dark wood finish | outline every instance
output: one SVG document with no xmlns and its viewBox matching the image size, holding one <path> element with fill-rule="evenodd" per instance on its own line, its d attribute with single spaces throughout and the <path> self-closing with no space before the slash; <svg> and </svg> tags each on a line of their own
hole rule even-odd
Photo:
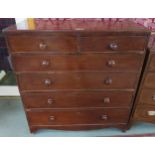
<svg viewBox="0 0 155 155">
<path fill-rule="evenodd" d="M 70 52 L 77 51 L 77 44 L 76 40 L 77 40 L 75 36 L 69 36 L 65 35 L 56 36 L 58 35 L 53 36 L 41 35 L 43 36 L 37 35 L 19 35 L 21 36 L 11 35 L 13 36 L 9 36 L 8 40 L 10 45 L 11 45 L 11 51 L 14 52 L 24 52 L 24 51 L 28 52 L 32 52 L 32 51 L 36 52 L 41 51 L 46 52 L 44 51 L 49 51 L 60 52 L 58 51 L 66 52 Z"/>
<path fill-rule="evenodd" d="M 90 53 L 88 54 L 66 55 L 54 55 L 46 54 L 30 55 L 26 54 L 14 55 L 12 56 L 12 60 L 14 64 L 14 68 L 16 72 L 23 72 L 44 71 L 66 71 L 83 70 L 87 70 L 112 71 L 116 71 L 114 72 L 121 71 L 128 71 L 126 72 L 133 71 L 139 71 L 139 69 L 142 64 L 143 59 L 144 55 L 142 54 L 135 54 L 137 53 L 131 54 L 125 54 L 115 53 L 111 54 L 109 53 L 101 54 L 97 54 L 95 55 Z"/>
<path fill-rule="evenodd" d="M 136 83 L 138 77 L 138 73 L 122 73 L 124 74 L 117 73 L 113 73 L 93 72 L 58 72 L 56 73 L 48 73 L 50 74 L 45 73 L 31 74 L 33 73 L 27 74 L 22 74 L 18 75 L 18 79 L 20 84 L 20 88 L 22 91 L 33 90 L 49 90 L 53 89 L 57 90 L 57 89 L 61 90 L 68 89 L 135 89 Z M 122 79 L 126 79 L 122 81 Z"/>
<path fill-rule="evenodd" d="M 151 55 L 149 63 L 148 61 L 149 65 L 148 70 L 151 71 L 155 71 L 155 53 L 154 53 L 152 54 Z"/>
<path fill-rule="evenodd" d="M 108 50 L 113 51 L 123 51 L 144 50 L 146 42 L 146 39 L 143 37 L 129 37 L 123 36 L 117 37 L 119 36 L 113 37 L 115 36 L 109 37 L 99 37 L 90 36 L 86 37 L 82 37 L 80 40 L 81 46 L 81 51 L 85 52 L 86 51 L 93 51 L 95 52 Z"/>
<path fill-rule="evenodd" d="M 155 123 L 155 106 L 138 106 L 136 109 L 134 117 L 135 122 L 136 121 L 141 121 L 146 122 Z"/>
<path fill-rule="evenodd" d="M 154 105 L 155 107 L 155 90 L 153 89 L 142 89 L 139 101 L 141 105 L 152 105 L 153 106 Z"/>
<path fill-rule="evenodd" d="M 155 73 L 147 73 L 145 77 L 144 83 L 144 87 L 147 88 L 155 88 Z"/>
<path fill-rule="evenodd" d="M 145 37 L 137 36 L 139 37 L 131 36 L 130 37 L 124 36 L 98 36 L 94 36 L 80 37 L 79 39 L 79 36 L 74 34 L 68 35 L 56 35 L 58 34 L 48 36 L 47 34 L 41 36 L 36 34 L 32 35 L 22 35 L 18 36 L 14 35 L 9 36 L 8 40 L 12 52 L 16 53 L 17 52 L 39 52 L 37 51 L 44 52 L 48 52 L 46 51 L 62 53 L 63 52 L 75 52 L 80 50 L 82 52 L 86 52 L 90 51 L 95 52 L 102 52 L 106 50 L 109 51 L 133 51 L 138 50 L 136 51 L 144 50 L 146 43 L 146 39 Z M 112 45 L 114 46 L 115 44 L 115 49 Z"/>
<path fill-rule="evenodd" d="M 129 111 L 129 109 L 124 109 L 126 108 L 120 109 L 122 108 L 117 109 L 109 108 L 105 109 L 101 108 L 100 109 L 86 110 L 60 110 L 47 110 L 33 111 L 28 111 L 27 114 L 29 121 L 30 125 L 59 125 L 64 124 L 62 125 L 77 124 L 94 124 L 98 125 L 99 124 L 118 123 L 127 123 L 128 119 Z"/>
<path fill-rule="evenodd" d="M 155 49 L 151 49 L 149 53 L 148 58 L 146 62 L 146 66 L 144 72 L 143 77 L 138 94 L 136 100 L 136 107 L 135 111 L 133 115 L 133 119 L 136 123 L 136 121 L 141 121 L 146 122 L 155 123 L 155 67 L 155 62 L 154 64 L 155 58 Z"/>
<path fill-rule="evenodd" d="M 100 107 L 130 107 L 132 103 L 132 97 L 134 94 L 133 92 L 123 91 L 67 91 L 63 91 L 61 92 L 51 92 L 31 93 L 23 93 L 22 96 L 26 108 L 74 108 Z"/>
<path fill-rule="evenodd" d="M 17 80 L 29 125 L 30 131 L 34 132 L 38 129 L 52 129 L 75 130 L 93 129 L 107 127 L 116 127 L 125 130 L 129 127 L 129 120 L 131 116 L 131 111 L 133 107 L 133 103 L 146 53 L 146 50 L 149 34 L 151 33 L 144 28 L 136 24 L 128 22 L 121 23 L 105 22 L 104 24 L 100 22 L 91 22 L 80 24 L 76 20 L 75 23 L 69 21 L 65 22 L 58 22 L 56 27 L 42 25 L 39 29 L 31 30 L 27 29 L 19 31 L 18 26 L 13 26 L 5 30 L 5 34 L 9 50 L 12 58 L 13 66 L 17 76 Z"/>
</svg>

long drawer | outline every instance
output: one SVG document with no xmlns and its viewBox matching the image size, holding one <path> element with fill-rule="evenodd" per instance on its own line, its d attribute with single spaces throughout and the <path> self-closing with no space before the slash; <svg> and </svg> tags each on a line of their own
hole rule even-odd
<svg viewBox="0 0 155 155">
<path fill-rule="evenodd" d="M 134 119 L 140 121 L 152 122 L 153 124 L 155 121 L 155 107 L 153 106 L 138 106 L 136 109 L 134 116 Z"/>
<path fill-rule="evenodd" d="M 150 57 L 148 68 L 148 71 L 155 71 L 155 52 L 154 54 L 152 53 L 151 52 Z"/>
<path fill-rule="evenodd" d="M 155 73 L 152 73 L 150 72 L 146 74 L 144 80 L 145 78 L 144 83 L 144 87 L 147 88 L 155 88 Z"/>
<path fill-rule="evenodd" d="M 142 89 L 141 92 L 139 100 L 139 103 L 137 104 L 148 105 L 154 105 L 155 107 L 155 90 L 153 89 Z"/>
<path fill-rule="evenodd" d="M 111 108 L 107 109 L 99 108 L 101 109 L 86 110 L 82 109 L 84 110 L 54 110 L 48 109 L 50 110 L 31 111 L 27 111 L 27 115 L 29 122 L 30 125 L 56 125 L 83 124 L 103 124 L 122 123 L 127 123 L 128 121 L 130 110 L 126 108 L 119 109 Z"/>
<path fill-rule="evenodd" d="M 123 91 L 75 91 L 64 91 L 60 92 L 52 92 L 32 93 L 24 93 L 22 94 L 22 98 L 24 102 L 26 108 L 70 108 L 77 107 L 75 108 L 94 107 L 130 107 L 132 103 L 133 97 L 133 92 Z"/>
<path fill-rule="evenodd" d="M 140 50 L 144 50 L 146 43 L 146 38 L 143 36 L 107 36 L 103 35 L 95 36 L 89 35 L 87 36 L 77 37 L 77 35 L 73 33 L 64 33 L 60 34 L 56 33 L 54 35 L 54 33 L 50 35 L 44 34 L 38 34 L 40 35 L 34 34 L 33 35 L 29 34 L 16 36 L 17 35 L 12 35 L 8 36 L 8 42 L 10 46 L 12 52 L 25 52 L 23 51 L 31 52 L 35 52 L 42 51 L 47 52 L 45 51 L 58 52 L 74 52 L 78 50 L 82 51 L 83 52 L 87 51 L 98 52 L 102 52 L 106 50 L 111 51 L 121 51 Z"/>
<path fill-rule="evenodd" d="M 61 89 L 135 89 L 138 76 L 138 74 L 134 73 L 113 73 L 93 72 L 58 72 L 56 73 L 51 73 L 47 74 L 47 73 L 42 74 L 44 73 L 32 74 L 34 73 L 28 74 L 22 74 L 18 75 L 19 84 L 21 90 L 42 90 Z"/>
<path fill-rule="evenodd" d="M 14 67 L 15 71 L 19 72 L 34 71 L 50 71 L 69 70 L 71 71 L 76 70 L 92 70 L 113 71 L 139 71 L 140 68 L 143 60 L 144 55 L 140 54 L 121 54 L 117 53 L 111 54 L 106 53 L 104 54 L 94 54 L 88 53 L 90 54 L 70 55 L 52 55 L 48 54 L 40 55 L 42 54 L 33 55 L 25 54 L 13 55 L 12 58 L 13 64 L 14 62 Z"/>
</svg>

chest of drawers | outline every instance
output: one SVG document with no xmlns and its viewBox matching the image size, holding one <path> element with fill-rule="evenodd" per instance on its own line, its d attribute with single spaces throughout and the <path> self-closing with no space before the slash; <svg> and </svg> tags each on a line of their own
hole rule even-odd
<svg viewBox="0 0 155 155">
<path fill-rule="evenodd" d="M 133 121 L 141 121 L 146 122 L 155 123 L 155 48 L 152 48 L 149 53 L 148 56 L 142 80 L 138 94 L 136 100 L 136 106 L 133 119 L 135 120 Z"/>
<path fill-rule="evenodd" d="M 140 77 L 141 72 L 144 61 L 148 39 L 150 32 L 132 23 L 98 23 L 100 22 L 94 23 L 95 21 L 79 28 L 77 23 L 70 23 L 70 26 L 65 27 L 69 22 L 64 25 L 61 23 L 58 28 L 53 30 L 52 27 L 42 27 L 38 30 L 19 30 L 14 26 L 9 28 L 4 31 L 11 56 L 14 70 L 16 74 L 18 84 L 31 133 L 39 129 L 52 129 L 75 130 L 91 129 L 95 128 L 112 127 L 117 127 L 123 130 L 127 128 L 133 106 L 135 95 Z"/>
</svg>

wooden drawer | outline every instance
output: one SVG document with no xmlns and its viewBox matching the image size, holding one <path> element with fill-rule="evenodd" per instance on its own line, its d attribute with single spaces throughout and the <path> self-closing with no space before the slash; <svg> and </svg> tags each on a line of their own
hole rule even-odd
<svg viewBox="0 0 155 155">
<path fill-rule="evenodd" d="M 155 88 L 155 73 L 147 73 L 144 81 L 144 87 L 149 88 Z"/>
<path fill-rule="evenodd" d="M 140 106 L 138 107 L 137 107 L 134 115 L 134 119 L 139 121 L 143 121 L 155 123 L 155 107 L 153 106 Z"/>
<path fill-rule="evenodd" d="M 125 51 L 136 50 L 136 51 L 140 50 L 144 50 L 146 43 L 146 38 L 142 36 L 103 36 L 105 35 L 99 36 L 90 35 L 80 37 L 79 41 L 79 43 L 76 35 L 72 33 L 69 36 L 69 32 L 68 34 L 61 34 L 41 35 L 26 35 L 22 34 L 18 35 L 10 35 L 8 38 L 8 42 L 10 46 L 12 52 L 25 52 L 23 51 L 32 52 L 44 51 L 59 52 L 74 52 L 78 50 L 79 48 L 82 52 L 86 52 L 90 51 L 95 52 L 112 51 Z"/>
<path fill-rule="evenodd" d="M 140 54 L 119 54 L 117 53 L 113 54 L 91 54 L 71 55 L 26 55 L 24 54 L 11 56 L 14 64 L 14 67 L 15 71 L 19 72 L 34 71 L 40 71 L 69 70 L 93 70 L 114 71 L 139 71 L 141 67 L 144 55 Z"/>
<path fill-rule="evenodd" d="M 27 35 L 22 34 L 18 35 L 12 35 L 8 36 L 8 42 L 10 46 L 11 50 L 11 52 L 25 52 L 23 51 L 30 52 L 36 52 L 41 51 L 46 52 L 44 51 L 62 52 L 70 52 L 77 51 L 77 41 L 76 36 L 72 34 L 70 36 L 69 33 L 65 35 L 61 34 L 63 35 L 58 34 L 56 35 L 49 34 L 45 35 L 41 34 L 35 35 L 36 34 L 31 35 L 25 34 Z"/>
<path fill-rule="evenodd" d="M 51 110 L 31 111 L 27 112 L 27 114 L 30 125 L 60 125 L 79 124 L 101 124 L 122 123 L 126 123 L 128 122 L 129 112 L 130 114 L 129 109 L 124 108 L 124 109 L 111 108 L 107 109 L 99 108 L 101 109 L 83 110 L 75 110 L 77 109 L 71 110 Z"/>
<path fill-rule="evenodd" d="M 133 89 L 136 87 L 137 77 L 138 79 L 138 74 L 134 73 L 113 73 L 95 72 L 56 72 L 58 73 L 40 74 L 42 73 L 34 74 L 20 74 L 18 77 L 20 88 L 22 90 L 42 90 L 61 89 Z"/>
<path fill-rule="evenodd" d="M 133 92 L 121 91 L 75 91 L 77 92 L 71 91 L 67 91 L 62 92 L 58 92 L 32 93 L 24 93 L 22 94 L 22 98 L 24 102 L 26 108 L 63 108 L 82 107 L 127 107 L 131 106 L 133 97 Z"/>
<path fill-rule="evenodd" d="M 150 54 L 150 61 L 148 69 L 150 71 L 155 71 L 155 54 Z"/>
<path fill-rule="evenodd" d="M 148 105 L 155 105 L 155 90 L 149 89 L 143 89 L 141 92 L 139 102 L 139 104 Z"/>
<path fill-rule="evenodd" d="M 93 52 L 109 50 L 112 51 L 122 51 L 139 50 L 144 50 L 144 49 L 146 45 L 146 38 L 142 36 L 137 37 L 135 36 L 99 36 L 88 36 L 84 37 L 81 37 L 80 41 L 81 47 L 81 51 L 95 51 Z"/>
</svg>

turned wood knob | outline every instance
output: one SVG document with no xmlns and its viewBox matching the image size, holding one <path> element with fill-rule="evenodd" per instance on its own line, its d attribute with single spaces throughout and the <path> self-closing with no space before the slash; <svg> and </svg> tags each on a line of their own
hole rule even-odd
<svg viewBox="0 0 155 155">
<path fill-rule="evenodd" d="M 45 79 L 44 82 L 45 85 L 49 85 L 53 83 L 52 82 L 50 79 Z"/>
<path fill-rule="evenodd" d="M 119 46 L 115 43 L 110 43 L 109 46 L 111 50 L 116 50 L 118 47 Z"/>
<path fill-rule="evenodd" d="M 153 99 L 155 102 L 155 95 L 153 95 L 152 97 L 152 101 Z"/>
<path fill-rule="evenodd" d="M 108 79 L 105 79 L 104 83 L 107 85 L 113 84 L 112 83 L 112 79 L 110 78 L 106 78 Z"/>
<path fill-rule="evenodd" d="M 54 116 L 50 116 L 49 119 L 50 121 L 54 121 L 55 119 L 55 117 Z"/>
<path fill-rule="evenodd" d="M 107 120 L 108 118 L 108 116 L 106 115 L 101 115 L 101 119 L 103 120 Z"/>
<path fill-rule="evenodd" d="M 54 101 L 52 100 L 54 99 L 49 98 L 47 101 L 48 105 L 52 105 Z"/>
<path fill-rule="evenodd" d="M 43 50 L 47 48 L 47 45 L 44 43 L 40 43 L 39 46 L 40 49 Z"/>
<path fill-rule="evenodd" d="M 42 66 L 48 66 L 49 65 L 49 61 L 45 60 L 44 59 L 41 63 Z"/>
<path fill-rule="evenodd" d="M 104 103 L 110 103 L 110 98 L 109 97 L 105 97 L 104 99 Z"/>
<path fill-rule="evenodd" d="M 115 66 L 116 64 L 115 60 L 109 60 L 107 63 L 108 66 L 111 67 Z"/>
</svg>

